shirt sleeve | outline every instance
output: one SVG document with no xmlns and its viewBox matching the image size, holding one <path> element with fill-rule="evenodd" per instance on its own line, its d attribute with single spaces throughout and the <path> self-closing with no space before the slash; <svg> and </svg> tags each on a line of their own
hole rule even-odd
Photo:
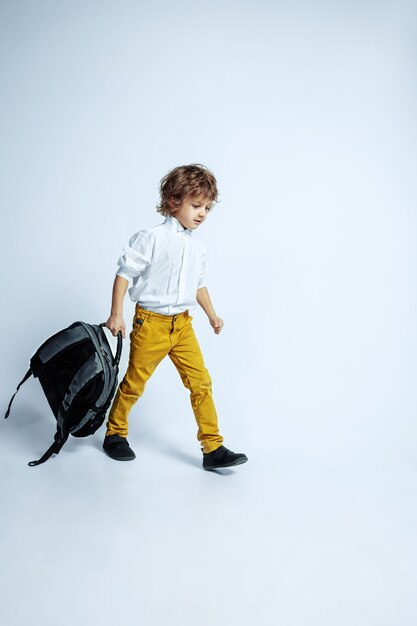
<svg viewBox="0 0 417 626">
<path fill-rule="evenodd" d="M 202 287 L 206 286 L 206 281 L 208 269 L 207 250 L 205 244 L 201 241 L 202 246 L 201 265 L 200 275 L 198 285 L 198 289 Z"/>
<path fill-rule="evenodd" d="M 151 245 L 145 231 L 139 231 L 130 238 L 128 245 L 124 248 L 122 256 L 119 259 L 117 264 L 119 268 L 116 273 L 116 274 L 128 280 L 135 278 L 144 271 L 151 261 Z"/>
</svg>

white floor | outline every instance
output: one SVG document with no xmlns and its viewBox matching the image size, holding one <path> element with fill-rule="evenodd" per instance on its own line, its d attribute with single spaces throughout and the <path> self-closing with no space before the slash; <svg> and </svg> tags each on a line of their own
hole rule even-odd
<svg viewBox="0 0 417 626">
<path fill-rule="evenodd" d="M 417 581 L 417 475 L 416 471 L 304 466 L 281 461 L 271 447 L 253 446 L 245 450 L 250 458 L 246 465 L 216 473 L 202 471 L 199 447 L 179 434 L 137 421 L 129 438 L 138 458 L 130 463 L 115 463 L 101 451 L 102 431 L 87 440 L 71 439 L 61 453 L 42 466 L 29 468 L 26 462 L 40 455 L 48 446 L 53 424 L 39 415 L 24 418 L 29 409 L 21 403 L 10 418 L 1 424 L 1 582 L 0 623 L 5 626 L 62 626 L 133 623 L 154 626 L 270 625 L 301 626 L 411 626 L 417 623 L 416 585 Z"/>
</svg>

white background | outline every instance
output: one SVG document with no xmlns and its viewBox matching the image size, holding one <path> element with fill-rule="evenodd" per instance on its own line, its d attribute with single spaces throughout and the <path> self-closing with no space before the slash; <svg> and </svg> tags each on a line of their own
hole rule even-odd
<svg viewBox="0 0 417 626">
<path fill-rule="evenodd" d="M 220 625 L 373 626 L 416 623 L 416 463 L 417 287 L 416 208 L 416 6 L 413 1 L 177 2 L 2 0 L 0 4 L 1 88 L 0 115 L 0 170 L 2 301 L 2 356 L 1 397 L 4 410 L 34 351 L 50 335 L 78 319 L 94 323 L 107 320 L 117 259 L 130 234 L 163 221 L 155 209 L 160 178 L 175 165 L 196 162 L 207 164 L 217 177 L 221 200 L 197 234 L 207 243 L 209 258 L 208 290 L 225 329 L 216 336 L 201 308 L 193 310 L 193 324 L 213 380 L 213 393 L 227 447 L 248 453 L 248 464 L 220 475 L 203 472 L 189 398 L 169 358 L 160 364 L 131 415 L 129 440 L 138 457 L 133 463 L 114 463 L 101 452 L 102 430 L 86 441 L 71 440 L 57 457 L 32 470 L 25 464 L 49 447 L 55 422 L 38 383 L 32 379 L 18 392 L 9 421 L 1 423 L 1 623 L 8 626 L 128 622 L 157 626 Z M 125 299 L 125 319 L 129 327 L 134 304 Z M 125 343 L 120 375 L 126 367 L 129 346 Z"/>
</svg>

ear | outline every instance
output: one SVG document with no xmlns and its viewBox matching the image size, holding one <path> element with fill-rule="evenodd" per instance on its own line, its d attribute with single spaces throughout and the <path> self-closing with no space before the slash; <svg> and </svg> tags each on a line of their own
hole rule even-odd
<svg viewBox="0 0 417 626">
<path fill-rule="evenodd" d="M 178 206 L 175 202 L 175 200 L 174 196 L 171 196 L 169 199 L 168 203 L 172 213 L 174 213 L 178 208 Z"/>
</svg>

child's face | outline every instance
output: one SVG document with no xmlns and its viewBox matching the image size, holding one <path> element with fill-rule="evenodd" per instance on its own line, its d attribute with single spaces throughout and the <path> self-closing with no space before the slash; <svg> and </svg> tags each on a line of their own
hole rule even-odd
<svg viewBox="0 0 417 626">
<path fill-rule="evenodd" d="M 197 229 L 200 224 L 204 221 L 208 212 L 211 203 L 210 199 L 202 195 L 195 197 L 187 196 L 177 208 L 172 211 L 172 215 L 187 229 Z"/>
</svg>

